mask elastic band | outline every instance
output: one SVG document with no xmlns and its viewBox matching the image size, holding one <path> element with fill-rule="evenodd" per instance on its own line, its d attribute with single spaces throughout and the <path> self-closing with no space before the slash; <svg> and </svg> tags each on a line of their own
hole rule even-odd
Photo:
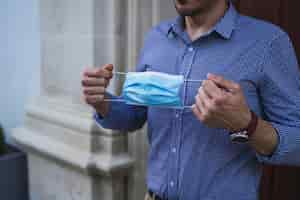
<svg viewBox="0 0 300 200">
<path fill-rule="evenodd" d="M 199 79 L 200 80 L 190 79 L 185 79 L 184 82 L 199 82 L 200 83 L 204 81 L 205 80 Z M 128 72 L 111 72 L 115 75 L 122 75 L 126 76 Z"/>
<path fill-rule="evenodd" d="M 116 71 L 112 72 L 114 75 L 127 75 L 127 72 L 117 72 Z"/>
<path fill-rule="evenodd" d="M 141 106 L 152 107 L 162 108 L 175 109 L 190 109 L 193 107 L 191 106 L 150 106 L 143 104 L 133 104 L 127 103 L 129 105 Z M 126 103 L 126 101 L 123 99 L 104 99 L 105 102 L 122 102 Z"/>
</svg>

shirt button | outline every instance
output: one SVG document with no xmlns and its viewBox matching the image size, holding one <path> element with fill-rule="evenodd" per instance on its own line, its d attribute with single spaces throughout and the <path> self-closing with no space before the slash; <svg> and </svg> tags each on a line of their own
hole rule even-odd
<svg viewBox="0 0 300 200">
<path fill-rule="evenodd" d="M 177 112 L 175 116 L 177 118 L 179 118 L 179 114 Z"/>
<path fill-rule="evenodd" d="M 191 52 L 195 49 L 193 47 L 189 47 L 188 50 L 190 52 Z"/>
<path fill-rule="evenodd" d="M 172 153 L 176 153 L 176 148 L 172 148 Z"/>
<path fill-rule="evenodd" d="M 174 187 L 174 182 L 172 180 L 170 183 L 171 188 L 172 187 Z"/>
</svg>

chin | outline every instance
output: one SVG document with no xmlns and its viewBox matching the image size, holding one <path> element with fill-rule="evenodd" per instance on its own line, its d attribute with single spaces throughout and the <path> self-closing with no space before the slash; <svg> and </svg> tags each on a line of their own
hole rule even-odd
<svg viewBox="0 0 300 200">
<path fill-rule="evenodd" d="M 175 0 L 176 1 L 176 5 L 177 4 L 183 5 L 191 3 L 196 0 Z M 197 0 L 197 2 L 198 2 L 202 0 Z"/>
<path fill-rule="evenodd" d="M 180 7 L 176 7 L 176 9 L 179 15 L 184 16 L 194 16 L 200 13 L 201 13 L 201 9 L 189 8 Z"/>
<path fill-rule="evenodd" d="M 197 1 L 193 0 L 175 0 L 175 7 L 179 15 L 184 16 L 191 16 L 199 14 L 199 12 L 201 12 L 203 6 L 202 5 L 202 1 L 200 0 Z"/>
</svg>

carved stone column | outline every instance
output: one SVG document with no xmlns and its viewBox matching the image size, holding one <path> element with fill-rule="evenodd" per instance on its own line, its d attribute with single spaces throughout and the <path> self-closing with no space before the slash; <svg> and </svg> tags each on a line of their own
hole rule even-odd
<svg viewBox="0 0 300 200">
<path fill-rule="evenodd" d="M 139 51 L 142 46 L 144 35 L 152 25 L 156 24 L 162 19 L 174 16 L 173 1 L 145 0 L 40 0 L 41 46 L 41 82 L 42 94 L 28 105 L 25 123 L 22 127 L 15 129 L 12 136 L 16 143 L 28 153 L 30 180 L 31 200 L 141 200 L 146 190 L 145 183 L 147 152 L 147 142 L 145 129 L 129 134 L 105 130 L 95 124 L 92 116 L 93 110 L 80 101 L 81 87 L 80 83 L 82 70 L 86 66 L 100 66 L 106 63 L 114 63 L 116 71 L 130 71 L 134 70 Z M 121 79 L 115 78 L 110 87 L 110 91 L 116 94 L 120 93 Z"/>
<path fill-rule="evenodd" d="M 128 137 L 126 133 L 120 133 L 102 129 L 95 124 L 92 117 L 92 110 L 80 101 L 81 85 L 80 87 L 81 72 L 85 66 L 97 66 L 107 63 L 114 63 L 120 71 L 125 64 L 126 54 L 122 53 L 127 44 L 126 12 L 127 1 L 121 0 L 40 0 L 41 46 L 41 82 L 42 94 L 28 106 L 24 126 L 14 130 L 12 138 L 28 153 L 29 164 L 31 200 L 114 200 L 127 199 L 127 179 L 128 171 L 134 163 L 127 152 Z M 110 88 L 111 92 L 117 92 L 120 87 L 119 81 L 115 80 Z"/>
</svg>

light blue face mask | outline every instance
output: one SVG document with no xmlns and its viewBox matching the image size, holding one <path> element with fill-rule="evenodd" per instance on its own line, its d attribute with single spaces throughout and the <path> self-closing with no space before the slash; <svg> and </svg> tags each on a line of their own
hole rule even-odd
<svg viewBox="0 0 300 200">
<path fill-rule="evenodd" d="M 183 85 L 184 81 L 195 82 L 200 82 L 203 80 L 184 80 L 184 77 L 181 75 L 172 75 L 164 73 L 158 72 L 149 71 L 145 72 L 130 72 L 126 73 L 118 72 L 114 72 L 114 74 L 122 75 L 126 75 L 126 79 L 123 87 L 122 94 L 123 100 L 114 100 L 117 101 L 123 101 L 128 104 L 132 105 L 151 106 L 170 108 L 176 108 L 181 109 L 185 108 L 189 108 L 192 106 L 184 106 L 179 94 L 180 90 Z"/>
<path fill-rule="evenodd" d="M 150 106 L 173 107 L 182 107 L 183 105 L 179 96 L 179 91 L 184 81 L 184 77 L 180 75 L 179 76 L 156 72 L 152 72 L 131 72 L 127 74 L 125 84 L 124 82 L 123 88 L 122 95 L 125 100 L 127 104 L 134 104 Z"/>
</svg>

